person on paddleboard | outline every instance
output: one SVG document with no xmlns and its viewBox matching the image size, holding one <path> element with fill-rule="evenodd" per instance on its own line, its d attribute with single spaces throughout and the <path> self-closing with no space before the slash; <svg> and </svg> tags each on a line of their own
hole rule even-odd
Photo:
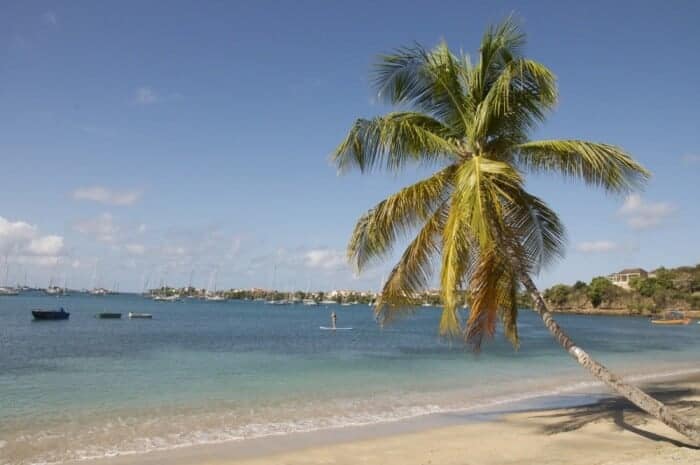
<svg viewBox="0 0 700 465">
<path fill-rule="evenodd" d="M 333 311 L 331 314 L 331 320 L 332 326 L 331 324 L 332 329 L 336 329 L 337 317 L 336 313 Z"/>
</svg>

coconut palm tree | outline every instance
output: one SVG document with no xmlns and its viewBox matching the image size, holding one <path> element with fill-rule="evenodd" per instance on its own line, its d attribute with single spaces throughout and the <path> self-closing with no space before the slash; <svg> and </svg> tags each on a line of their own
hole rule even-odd
<svg viewBox="0 0 700 465">
<path fill-rule="evenodd" d="M 697 426 L 637 388 L 626 383 L 576 345 L 554 319 L 531 277 L 564 253 L 565 231 L 560 219 L 543 200 L 525 190 L 524 175 L 531 173 L 556 173 L 620 195 L 641 188 L 650 174 L 625 151 L 613 145 L 579 140 L 529 140 L 528 135 L 556 104 L 558 95 L 555 76 L 547 67 L 522 55 L 525 37 L 511 17 L 498 26 L 489 28 L 483 36 L 476 64 L 463 54 L 453 54 L 444 42 L 430 51 L 417 44 L 380 57 L 374 73 L 374 84 L 382 101 L 397 107 L 397 111 L 370 119 L 357 119 L 332 157 L 340 172 L 357 169 L 364 173 L 379 169 L 397 172 L 413 164 L 434 167 L 435 174 L 397 192 L 373 207 L 358 220 L 348 245 L 348 257 L 358 271 L 388 255 L 396 241 L 409 234 L 412 239 L 387 278 L 375 307 L 378 319 L 385 324 L 408 309 L 412 297 L 430 283 L 437 268 L 444 307 L 439 325 L 440 334 L 451 337 L 461 336 L 478 351 L 485 339 L 493 336 L 499 319 L 507 337 L 517 349 L 518 342 L 516 294 L 522 285 L 532 297 L 535 310 L 558 343 L 587 370 L 632 403 L 700 444 Z M 470 314 L 464 322 L 457 311 L 466 294 L 470 302 Z"/>
</svg>

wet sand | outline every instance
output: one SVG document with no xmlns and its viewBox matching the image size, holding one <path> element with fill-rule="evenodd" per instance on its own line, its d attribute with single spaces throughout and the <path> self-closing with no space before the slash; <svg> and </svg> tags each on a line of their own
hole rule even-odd
<svg viewBox="0 0 700 465">
<path fill-rule="evenodd" d="M 191 447 L 142 455 L 124 456 L 78 463 L 94 465 L 148 464 L 153 465 L 252 465 L 274 464 L 297 465 L 348 465 L 355 464 L 378 465 L 445 465 L 558 464 L 577 465 L 600 464 L 637 465 L 700 464 L 700 450 L 693 447 L 679 434 L 644 414 L 622 399 L 609 397 L 595 402 L 568 408 L 539 409 L 460 418 L 456 415 L 438 418 L 429 416 L 414 421 L 323 431 Z M 645 388 L 655 396 L 700 423 L 700 376 L 654 383 Z"/>
</svg>

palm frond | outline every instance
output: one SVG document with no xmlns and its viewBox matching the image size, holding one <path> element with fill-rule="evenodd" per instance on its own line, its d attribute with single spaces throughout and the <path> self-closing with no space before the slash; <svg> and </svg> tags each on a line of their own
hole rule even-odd
<svg viewBox="0 0 700 465">
<path fill-rule="evenodd" d="M 499 293 L 499 314 L 504 331 L 505 336 L 511 343 L 516 350 L 519 348 L 519 336 L 517 324 L 518 310 L 517 302 L 518 284 L 518 276 L 512 272 L 506 272 L 502 277 L 499 283 L 500 288 Z"/>
<path fill-rule="evenodd" d="M 462 66 L 465 63 L 454 56 L 445 43 L 441 43 L 434 49 L 429 51 L 418 45 L 408 48 L 397 49 L 393 54 L 380 56 L 375 68 L 373 81 L 380 99 L 394 105 L 405 105 L 435 117 L 452 129 L 462 132 L 468 120 L 465 103 L 465 89 L 462 78 L 464 74 Z"/>
<path fill-rule="evenodd" d="M 547 266 L 557 259 L 563 257 L 565 251 L 566 237 L 565 229 L 559 218 L 554 211 L 549 208 L 543 200 L 523 190 L 510 193 L 510 200 L 506 205 L 504 215 L 510 237 L 516 240 L 511 249 L 519 251 L 522 263 L 523 271 L 538 273 L 543 268 Z"/>
<path fill-rule="evenodd" d="M 646 181 L 650 175 L 648 171 L 621 148 L 611 145 L 578 140 L 539 140 L 520 144 L 514 147 L 516 162 L 525 169 L 536 172 L 558 172 L 568 177 L 582 179 L 587 183 L 614 192 L 624 193 L 640 188 Z"/>
<path fill-rule="evenodd" d="M 444 307 L 440 330 L 441 334 L 453 336 L 460 332 L 460 326 L 457 316 L 458 294 L 466 280 L 471 281 L 475 262 L 477 266 L 481 261 L 481 255 L 497 247 L 498 237 L 494 234 L 504 229 L 504 201 L 508 199 L 511 192 L 520 190 L 522 181 L 518 173 L 512 167 L 505 163 L 478 156 L 460 164 L 455 177 L 455 187 L 448 217 L 443 234 L 443 250 L 441 280 Z M 485 302 L 491 302 L 489 295 L 484 295 Z M 476 296 L 472 293 L 472 300 Z"/>
<path fill-rule="evenodd" d="M 332 160 L 341 172 L 354 167 L 363 172 L 382 167 L 390 171 L 397 171 L 408 163 L 425 163 L 429 161 L 442 160 L 451 161 L 457 147 L 448 139 L 449 131 L 443 124 L 431 117 L 423 114 L 411 112 L 396 112 L 372 119 L 358 119 L 352 127 L 345 139 L 336 149 L 332 156 Z"/>
<path fill-rule="evenodd" d="M 474 73 L 469 91 L 472 99 L 477 102 L 481 102 L 487 94 L 490 88 L 497 79 L 503 68 L 507 63 L 520 57 L 521 51 L 525 44 L 525 36 L 520 30 L 513 16 L 510 16 L 498 26 L 489 27 L 482 38 L 479 53 L 479 62 L 474 68 Z"/>
<path fill-rule="evenodd" d="M 405 250 L 402 256 L 389 275 L 375 306 L 375 313 L 383 324 L 393 320 L 400 314 L 410 310 L 415 303 L 414 298 L 417 292 L 425 289 L 433 273 L 433 258 L 439 254 L 441 249 L 441 233 L 445 225 L 448 209 L 448 202 L 443 202 Z"/>
<path fill-rule="evenodd" d="M 469 277 L 469 289 L 471 296 L 470 312 L 465 331 L 465 339 L 467 343 L 471 344 L 475 351 L 479 350 L 485 336 L 492 337 L 495 332 L 499 306 L 499 302 L 504 299 L 500 294 L 501 289 L 499 283 L 504 272 L 501 262 L 498 258 L 495 248 L 487 250 L 481 250 L 474 270 Z"/>
<path fill-rule="evenodd" d="M 360 271 L 373 260 L 384 256 L 391 251 L 393 245 L 401 234 L 406 234 L 427 221 L 433 214 L 435 210 L 449 194 L 453 181 L 455 166 L 451 165 L 428 178 L 403 189 L 379 203 L 359 219 L 350 239 L 347 252 L 350 262 Z"/>
<path fill-rule="evenodd" d="M 506 136 L 521 143 L 526 138 L 527 132 L 535 127 L 537 123 L 543 121 L 548 111 L 555 105 L 557 98 L 556 78 L 548 68 L 532 60 L 520 58 L 507 63 L 476 109 L 469 137 L 474 141 L 491 141 Z"/>
</svg>

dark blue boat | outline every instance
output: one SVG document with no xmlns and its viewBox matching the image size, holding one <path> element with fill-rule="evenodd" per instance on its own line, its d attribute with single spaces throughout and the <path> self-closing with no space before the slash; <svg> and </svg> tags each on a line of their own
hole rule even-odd
<svg viewBox="0 0 700 465">
<path fill-rule="evenodd" d="M 34 320 L 65 320 L 69 318 L 70 314 L 61 307 L 59 310 L 33 310 L 32 313 Z"/>
</svg>

